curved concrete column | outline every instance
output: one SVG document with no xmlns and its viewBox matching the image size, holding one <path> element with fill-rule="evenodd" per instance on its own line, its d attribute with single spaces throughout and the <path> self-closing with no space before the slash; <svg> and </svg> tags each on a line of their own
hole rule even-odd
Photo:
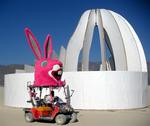
<svg viewBox="0 0 150 126">
<path fill-rule="evenodd" d="M 66 54 L 66 58 L 65 71 L 77 71 L 78 62 L 78 58 L 81 50 L 83 46 L 83 43 L 86 30 L 89 16 L 90 12 L 90 10 L 87 11 L 83 13 L 85 14 L 82 15 L 77 27 L 74 33 L 70 39 L 67 47 Z"/>
<path fill-rule="evenodd" d="M 111 11 L 109 12 L 112 14 L 116 21 L 120 30 L 121 35 L 122 33 L 122 37 L 124 44 L 124 49 L 125 47 L 127 61 L 128 71 L 141 71 L 141 64 L 139 52 L 136 44 L 136 40 L 135 40 L 133 35 L 127 24 L 126 24 L 124 20 L 121 19 L 119 15 Z"/>
<path fill-rule="evenodd" d="M 100 42 L 101 55 L 101 59 L 102 63 L 101 66 L 101 70 L 106 70 L 107 69 L 106 62 L 106 52 L 105 43 L 106 45 L 105 40 L 105 36 L 104 31 L 102 18 L 101 14 L 100 9 L 97 9 L 96 11 L 97 23 L 96 23 L 98 27 L 100 39 L 99 38 Z"/>
<path fill-rule="evenodd" d="M 137 46 L 137 48 L 139 52 L 140 59 L 141 65 L 141 69 L 143 72 L 147 72 L 147 66 L 145 54 L 144 55 L 144 50 L 142 46 L 141 42 L 136 33 L 132 27 L 127 20 L 123 18 L 123 17 L 119 15 L 120 19 L 121 17 L 123 21 L 124 19 L 124 21 L 129 28 L 135 40 L 135 42 Z"/>
<path fill-rule="evenodd" d="M 101 12 L 103 24 L 103 26 L 107 33 L 109 37 L 111 44 L 114 54 L 114 58 L 116 67 L 116 70 L 123 71 L 123 70 L 127 70 L 127 65 L 126 52 L 124 46 L 124 44 L 121 33 L 120 34 L 120 30 L 116 21 L 112 14 L 107 10 L 103 9 L 100 10 Z"/>
<path fill-rule="evenodd" d="M 93 35 L 94 30 L 96 21 L 95 12 L 95 10 L 91 10 L 88 20 L 88 22 L 85 35 L 83 43 L 82 58 L 82 71 L 88 71 L 89 69 L 89 57 L 90 49 L 92 41 Z"/>
<path fill-rule="evenodd" d="M 136 40 L 137 47 L 139 52 L 141 63 L 141 67 L 143 72 L 147 72 L 147 67 L 146 58 L 144 52 L 144 50 L 138 37 L 134 30 L 128 22 L 128 25 L 130 29 L 131 30 L 135 40 Z M 127 22 L 126 21 L 126 23 L 127 23 Z"/>
</svg>

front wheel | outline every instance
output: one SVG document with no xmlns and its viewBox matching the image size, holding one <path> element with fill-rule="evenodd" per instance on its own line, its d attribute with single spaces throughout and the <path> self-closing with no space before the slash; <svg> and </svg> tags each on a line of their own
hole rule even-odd
<svg viewBox="0 0 150 126">
<path fill-rule="evenodd" d="M 58 114 L 55 119 L 55 121 L 58 125 L 62 125 L 66 123 L 67 119 L 67 117 L 63 114 Z"/>
<path fill-rule="evenodd" d="M 25 120 L 28 122 L 33 122 L 34 120 L 32 113 L 28 112 L 29 113 L 25 113 Z"/>
<path fill-rule="evenodd" d="M 77 121 L 77 113 L 73 113 L 71 116 L 71 118 L 70 122 L 73 123 Z"/>
</svg>

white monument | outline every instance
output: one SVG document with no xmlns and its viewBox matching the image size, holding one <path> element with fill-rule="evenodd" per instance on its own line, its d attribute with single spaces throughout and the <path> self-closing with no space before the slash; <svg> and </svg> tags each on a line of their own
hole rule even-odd
<svg viewBox="0 0 150 126">
<path fill-rule="evenodd" d="M 72 96 L 71 103 L 74 108 L 79 109 L 124 109 L 139 108 L 144 107 L 148 105 L 148 87 L 147 68 L 145 56 L 141 43 L 138 37 L 132 27 L 123 17 L 116 13 L 109 10 L 101 9 L 95 9 L 84 12 L 75 31 L 69 41 L 67 48 L 62 47 L 60 53 L 59 59 L 63 62 L 65 68 L 63 76 L 66 80 L 66 82 L 70 87 L 70 89 L 74 89 L 75 91 L 74 95 Z M 5 105 L 9 106 L 20 107 L 30 107 L 30 105 L 26 102 L 29 98 L 28 93 L 26 89 L 26 85 L 27 81 L 33 81 L 33 73 L 20 73 L 16 74 L 10 74 L 5 76 Z M 102 63 L 99 71 L 89 71 L 89 54 L 93 35 L 94 27 L 98 27 L 99 34 L 100 38 L 100 49 L 101 59 Z M 82 51 L 82 71 L 77 71 L 79 56 L 81 49 Z M 110 62 L 106 57 L 106 46 L 108 47 L 111 54 L 111 58 L 113 62 L 109 66 Z"/>
<path fill-rule="evenodd" d="M 116 13 L 108 10 L 102 9 L 98 9 L 94 10 L 89 10 L 85 12 L 84 13 L 81 18 L 77 27 L 68 44 L 66 54 L 66 58 L 65 71 L 77 71 L 77 67 L 79 56 L 79 54 L 82 48 L 82 70 L 84 71 L 88 71 L 89 59 L 89 53 L 91 45 L 93 35 L 94 27 L 98 27 L 100 39 L 101 57 L 102 57 L 101 62 L 102 60 L 102 70 L 106 71 L 107 70 L 106 63 L 106 52 L 105 45 L 107 45 L 110 50 L 114 63 L 116 72 L 117 71 L 140 71 L 147 72 L 147 68 L 146 61 L 143 49 L 140 40 L 131 26 L 123 17 Z"/>
</svg>

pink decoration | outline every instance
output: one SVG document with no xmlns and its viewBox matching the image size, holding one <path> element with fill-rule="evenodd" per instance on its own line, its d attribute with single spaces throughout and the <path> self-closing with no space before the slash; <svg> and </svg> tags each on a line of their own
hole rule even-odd
<svg viewBox="0 0 150 126">
<path fill-rule="evenodd" d="M 52 39 L 50 35 L 47 35 L 44 45 L 44 57 L 42 57 L 42 52 L 41 54 L 40 46 L 38 42 L 30 30 L 31 29 L 25 28 L 25 31 L 28 42 L 37 60 L 35 63 L 34 83 L 33 86 L 37 86 L 54 87 L 61 87 L 65 85 L 65 81 L 61 81 L 61 78 L 63 70 L 63 66 L 61 62 L 59 60 L 55 59 L 51 59 L 52 51 Z"/>
</svg>

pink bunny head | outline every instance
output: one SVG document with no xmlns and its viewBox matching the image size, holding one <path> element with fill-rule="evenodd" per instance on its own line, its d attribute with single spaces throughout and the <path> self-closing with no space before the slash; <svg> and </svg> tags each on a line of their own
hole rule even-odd
<svg viewBox="0 0 150 126">
<path fill-rule="evenodd" d="M 52 40 L 50 35 L 47 35 L 44 45 L 44 57 L 42 57 L 42 55 L 39 43 L 38 42 L 30 30 L 31 29 L 25 28 L 25 31 L 28 42 L 37 60 L 36 59 L 35 65 L 34 82 L 33 86 L 43 86 L 60 87 L 65 85 L 65 82 L 60 80 L 62 79 L 61 78 L 63 70 L 63 66 L 61 62 L 59 60 L 55 59 L 51 59 L 52 51 Z"/>
</svg>

